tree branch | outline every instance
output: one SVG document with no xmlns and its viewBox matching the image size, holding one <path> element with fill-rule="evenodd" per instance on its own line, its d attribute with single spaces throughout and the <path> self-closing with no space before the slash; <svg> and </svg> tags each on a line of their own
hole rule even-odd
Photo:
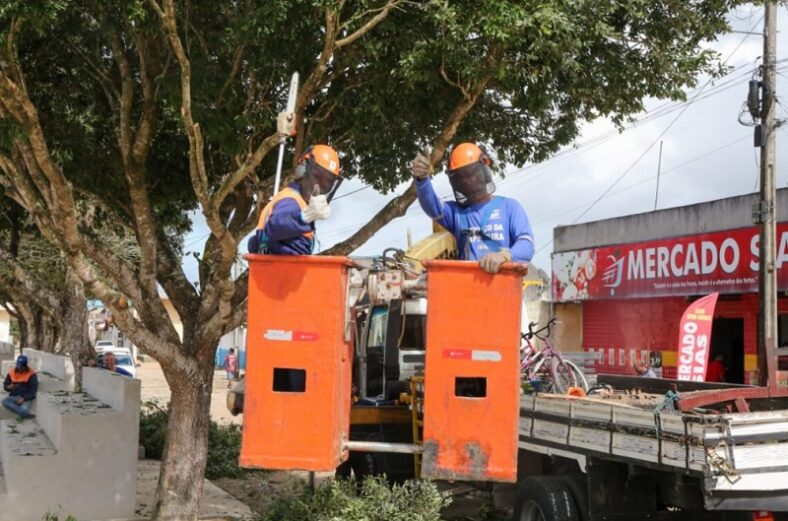
<svg viewBox="0 0 788 521">
<path fill-rule="evenodd" d="M 246 46 L 242 45 L 235 49 L 233 54 L 231 71 L 228 77 L 225 81 L 214 103 L 215 107 L 219 107 L 223 101 L 224 95 L 237 76 L 241 68 L 242 61 Z"/>
<path fill-rule="evenodd" d="M 372 30 L 386 18 L 391 10 L 401 4 L 403 0 L 388 0 L 385 5 L 380 8 L 368 11 L 362 14 L 361 16 L 377 11 L 377 14 L 374 16 L 361 27 L 346 37 L 336 41 L 335 45 L 335 49 L 338 49 L 347 45 L 351 44 Z"/>
<path fill-rule="evenodd" d="M 155 0 L 147 0 L 159 16 L 181 70 L 181 113 L 184 125 L 189 142 L 189 169 L 193 187 L 211 232 L 220 241 L 223 260 L 234 258 L 237 242 L 225 227 L 209 194 L 209 185 L 205 165 L 204 144 L 199 124 L 194 122 L 191 106 L 191 77 L 190 62 L 177 31 L 175 11 L 173 0 L 164 0 L 164 8 L 160 7 Z"/>
<path fill-rule="evenodd" d="M 381 228 L 395 218 L 403 216 L 408 207 L 417 199 L 415 180 L 403 193 L 386 204 L 376 215 L 349 238 L 335 245 L 323 254 L 330 255 L 347 255 L 354 251 L 368 240 Z M 476 86 L 470 98 L 463 99 L 455 108 L 434 144 L 430 159 L 432 166 L 440 161 L 463 120 L 483 92 L 492 77 L 488 76 Z"/>
<path fill-rule="evenodd" d="M 60 299 L 54 292 L 37 283 L 34 279 L 8 250 L 0 246 L 0 259 L 10 268 L 14 280 L 29 298 L 38 303 L 42 308 L 49 308 L 53 315 L 57 315 L 61 312 Z"/>
<path fill-rule="evenodd" d="M 211 204 L 213 208 L 219 208 L 223 203 L 230 193 L 234 191 L 238 184 L 251 175 L 260 164 L 267 154 L 279 144 L 279 137 L 276 132 L 263 140 L 255 150 L 253 154 L 249 155 L 239 168 L 225 178 L 211 199 Z"/>
</svg>

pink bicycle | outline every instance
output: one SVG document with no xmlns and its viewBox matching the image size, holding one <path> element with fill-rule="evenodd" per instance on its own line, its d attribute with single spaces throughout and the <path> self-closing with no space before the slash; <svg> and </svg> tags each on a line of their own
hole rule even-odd
<svg viewBox="0 0 788 521">
<path fill-rule="evenodd" d="M 551 332 L 551 327 L 557 323 L 557 319 L 553 318 L 544 327 L 534 330 L 537 324 L 533 322 L 529 323 L 528 333 L 521 333 L 522 341 L 520 352 L 520 362 L 521 381 L 528 383 L 538 391 L 564 395 L 570 387 L 578 387 L 588 391 L 588 383 L 583 373 L 574 362 L 564 358 L 549 339 Z M 544 343 L 543 348 L 537 348 L 533 340 L 535 337 Z"/>
</svg>

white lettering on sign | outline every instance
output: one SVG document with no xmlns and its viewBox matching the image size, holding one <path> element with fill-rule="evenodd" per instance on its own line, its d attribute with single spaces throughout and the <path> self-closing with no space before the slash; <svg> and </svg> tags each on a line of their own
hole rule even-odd
<svg viewBox="0 0 788 521">
<path fill-rule="evenodd" d="M 776 253 L 775 264 L 777 269 L 781 269 L 784 264 L 788 263 L 788 232 L 783 232 L 779 238 L 779 242 L 776 249 Z M 752 258 L 749 265 L 751 271 L 759 271 L 760 238 L 759 234 L 755 234 L 751 239 L 750 244 L 750 251 Z"/>
<path fill-rule="evenodd" d="M 713 273 L 717 267 L 718 257 L 717 250 L 713 242 L 707 241 L 703 241 L 701 244 L 701 273 L 705 275 Z"/>
<path fill-rule="evenodd" d="M 788 263 L 788 232 L 782 232 L 781 239 L 777 250 L 776 265 L 777 269 L 780 269 L 784 263 Z"/>
<path fill-rule="evenodd" d="M 646 278 L 651 279 L 655 278 L 655 270 L 656 264 L 655 253 L 655 248 L 646 248 Z"/>
<path fill-rule="evenodd" d="M 669 277 L 668 266 L 670 252 L 668 248 L 663 246 L 657 247 L 657 277 Z"/>
<path fill-rule="evenodd" d="M 679 255 L 681 255 L 683 259 L 683 246 L 680 244 L 676 244 L 673 248 L 670 255 L 671 270 L 674 277 L 682 277 L 682 269 L 680 268 L 680 264 L 678 260 Z"/>
<path fill-rule="evenodd" d="M 696 245 L 692 243 L 687 245 L 686 257 L 683 274 L 686 276 L 691 273 L 698 275 L 700 271 L 698 256 L 697 252 Z"/>
<path fill-rule="evenodd" d="M 643 255 L 643 251 L 639 249 L 629 252 L 627 279 L 630 280 L 644 278 Z"/>
<path fill-rule="evenodd" d="M 627 280 L 636 280 L 641 279 L 648 280 L 660 278 L 674 277 L 679 278 L 691 275 L 711 275 L 720 267 L 725 273 L 734 273 L 738 267 L 740 259 L 740 252 L 738 243 L 732 238 L 727 238 L 718 246 L 712 241 L 701 241 L 700 243 L 676 244 L 670 248 L 663 246 L 632 250 L 627 253 Z M 777 258 L 788 264 L 788 234 L 784 234 L 784 239 L 779 250 L 782 255 Z M 753 253 L 757 253 L 757 243 L 750 246 Z"/>
<path fill-rule="evenodd" d="M 738 267 L 740 255 L 738 244 L 733 238 L 726 238 L 722 243 L 719 256 L 721 269 L 727 273 L 733 273 Z"/>
<path fill-rule="evenodd" d="M 759 271 L 759 234 L 755 234 L 751 239 L 750 244 L 750 251 L 753 258 L 750 262 L 750 269 L 753 271 Z"/>
</svg>

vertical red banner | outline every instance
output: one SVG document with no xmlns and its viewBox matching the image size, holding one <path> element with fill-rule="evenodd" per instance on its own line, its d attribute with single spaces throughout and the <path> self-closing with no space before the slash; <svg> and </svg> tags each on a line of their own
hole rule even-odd
<svg viewBox="0 0 788 521">
<path fill-rule="evenodd" d="M 708 363 L 714 312 L 719 293 L 715 292 L 692 302 L 685 311 L 680 322 L 678 353 L 677 379 L 692 381 L 705 381 Z"/>
</svg>

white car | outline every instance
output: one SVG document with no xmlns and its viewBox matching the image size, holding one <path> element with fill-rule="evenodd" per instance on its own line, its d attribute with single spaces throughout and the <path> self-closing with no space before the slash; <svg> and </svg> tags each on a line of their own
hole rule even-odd
<svg viewBox="0 0 788 521">
<path fill-rule="evenodd" d="M 112 340 L 101 340 L 96 342 L 95 347 L 95 352 L 100 353 L 109 350 L 115 350 L 116 348 Z"/>
</svg>

